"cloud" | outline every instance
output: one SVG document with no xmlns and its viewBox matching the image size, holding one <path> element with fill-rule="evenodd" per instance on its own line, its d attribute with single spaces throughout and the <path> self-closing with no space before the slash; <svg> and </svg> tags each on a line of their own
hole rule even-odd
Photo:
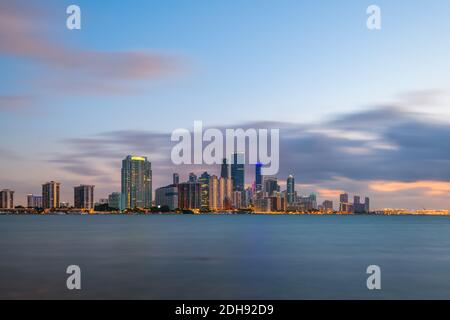
<svg viewBox="0 0 450 320">
<path fill-rule="evenodd" d="M 318 189 L 318 192 L 321 197 L 328 198 L 335 198 L 340 197 L 338 196 L 346 191 L 341 190 L 325 189 Z"/>
<path fill-rule="evenodd" d="M 235 128 L 281 128 L 280 139 L 280 177 L 284 177 L 294 172 L 297 182 L 307 184 L 319 184 L 340 177 L 358 181 L 402 181 L 406 182 L 450 180 L 450 124 L 421 118 L 404 110 L 384 107 L 338 117 L 322 124 L 310 125 L 269 122 L 236 125 Z M 170 152 L 173 145 L 169 133 L 138 131 L 114 131 L 100 134 L 92 138 L 64 140 L 64 144 L 71 148 L 74 157 L 81 159 L 122 159 L 125 155 L 133 153 L 148 155 L 157 167 L 161 166 L 164 170 L 163 174 L 170 177 L 172 172 L 182 169 L 171 165 Z M 194 171 L 190 165 L 186 171 Z M 341 134 L 347 130 L 349 134 Z"/>
<path fill-rule="evenodd" d="M 385 192 L 389 193 L 402 191 L 409 190 L 420 189 L 424 190 L 427 195 L 450 195 L 450 182 L 440 181 L 421 181 L 411 182 L 389 181 L 376 181 L 369 184 L 370 189 L 380 192 Z"/>
<path fill-rule="evenodd" d="M 23 95 L 0 95 L 0 111 L 21 111 L 25 109 L 27 109 L 34 103 L 36 99 L 34 97 Z"/>
<path fill-rule="evenodd" d="M 116 52 L 82 48 L 66 44 L 61 34 L 64 29 L 60 28 L 50 28 L 48 21 L 52 21 L 52 17 L 45 13 L 37 6 L 33 6 L 28 2 L 0 0 L 0 54 L 27 60 L 38 63 L 52 72 L 51 76 L 47 74 L 46 80 L 40 79 L 41 85 L 54 88 L 55 85 L 61 89 L 75 93 L 102 94 L 124 94 L 130 92 L 137 81 L 157 78 L 175 73 L 178 69 L 178 59 L 166 54 L 152 53 L 144 51 L 132 51 Z"/>
</svg>

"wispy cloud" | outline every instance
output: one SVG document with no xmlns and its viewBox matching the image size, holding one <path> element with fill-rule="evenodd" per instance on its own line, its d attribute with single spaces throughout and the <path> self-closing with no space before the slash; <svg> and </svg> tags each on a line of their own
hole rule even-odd
<svg viewBox="0 0 450 320">
<path fill-rule="evenodd" d="M 411 182 L 389 181 L 376 181 L 369 184 L 370 189 L 381 192 L 386 192 L 390 193 L 395 192 L 418 189 L 424 190 L 425 194 L 433 196 L 450 195 L 450 182 L 440 181 L 419 181 Z"/>
<path fill-rule="evenodd" d="M 113 94 L 123 94 L 131 92 L 137 81 L 157 78 L 175 73 L 179 66 L 178 59 L 173 56 L 166 54 L 153 53 L 145 51 L 121 51 L 117 52 L 83 48 L 67 44 L 61 35 L 63 28 L 50 28 L 48 24 L 52 19 L 38 7 L 27 2 L 0 0 L 0 54 L 34 62 L 52 71 L 52 76 L 47 75 L 45 79 L 39 79 L 40 86 L 46 85 L 77 94 L 96 94 L 100 95 Z"/>
<path fill-rule="evenodd" d="M 36 98 L 31 96 L 25 95 L 0 95 L 0 111 L 8 111 L 12 112 L 21 111 L 30 107 L 36 102 Z"/>
</svg>

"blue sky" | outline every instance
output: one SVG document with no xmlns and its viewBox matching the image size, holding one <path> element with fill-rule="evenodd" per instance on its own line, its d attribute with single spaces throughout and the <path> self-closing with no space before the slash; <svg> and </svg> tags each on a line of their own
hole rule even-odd
<svg viewBox="0 0 450 320">
<path fill-rule="evenodd" d="M 101 186 L 92 176 L 67 176 L 53 161 L 55 154 L 73 154 L 70 145 L 63 142 L 74 138 L 90 138 L 104 132 L 137 130 L 142 131 L 169 132 L 178 127 L 191 128 L 195 120 L 201 120 L 208 126 L 233 126 L 248 122 L 271 121 L 290 122 L 305 126 L 325 124 L 342 115 L 367 111 L 377 106 L 399 105 L 408 112 L 417 112 L 443 120 L 450 119 L 450 113 L 446 107 L 450 66 L 448 37 L 450 33 L 450 3 L 444 0 L 422 1 L 297 1 L 250 0 L 240 1 L 31 1 L 16 5 L 1 0 L 3 13 L 9 10 L 24 23 L 36 24 L 31 31 L 45 42 L 84 52 L 149 52 L 169 59 L 173 69 L 147 77 L 119 77 L 114 81 L 115 89 L 96 90 L 97 86 L 110 82 L 106 77 L 90 77 L 65 61 L 55 67 L 51 62 L 10 52 L 0 46 L 0 97 L 14 97 L 20 107 L 10 107 L 8 99 L 0 100 L 0 134 L 9 138 L 2 141 L 2 155 L 15 155 L 21 164 L 7 172 L 2 169 L 0 179 L 11 185 L 0 186 L 19 189 L 20 193 L 37 192 L 42 179 L 67 180 L 74 183 L 85 178 Z M 66 6 L 76 3 L 82 9 L 82 31 L 65 29 Z M 382 8 L 382 31 L 369 31 L 366 27 L 366 8 L 374 3 Z M 22 171 L 23 164 L 31 162 L 43 168 L 43 174 L 29 180 Z M 70 78 L 95 87 L 90 93 L 65 81 Z M 116 187 L 114 178 L 113 186 L 98 187 L 104 193 Z M 418 96 L 433 102 L 411 103 Z M 0 152 L 0 163 L 8 162 L 8 157 L 2 157 Z M 105 63 L 105 67 L 113 70 L 117 66 Z M 24 14 L 31 5 L 33 14 Z M 141 150 L 151 157 L 152 150 Z M 11 28 L 10 34 L 21 31 Z M 0 37 L 9 36 L 4 30 Z M 54 171 L 55 177 L 47 176 Z"/>
</svg>

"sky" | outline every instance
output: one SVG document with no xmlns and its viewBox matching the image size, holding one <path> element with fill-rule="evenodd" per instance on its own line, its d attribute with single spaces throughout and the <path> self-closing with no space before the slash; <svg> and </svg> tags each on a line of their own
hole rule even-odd
<svg viewBox="0 0 450 320">
<path fill-rule="evenodd" d="M 96 199 L 120 190 L 120 162 L 128 154 L 146 155 L 153 164 L 154 188 L 170 184 L 172 172 L 179 172 L 184 180 L 189 172 L 219 174 L 218 166 L 175 166 L 170 162 L 171 132 L 178 128 L 191 129 L 197 119 L 212 128 L 280 128 L 280 171 L 278 176 L 283 186 L 287 174 L 295 174 L 299 194 L 317 192 L 319 200 L 330 199 L 336 202 L 341 191 L 370 196 L 373 208 L 396 207 L 414 209 L 429 208 L 450 209 L 450 92 L 448 83 L 450 71 L 450 18 L 450 4 L 447 0 L 349 1 L 250 0 L 240 1 L 205 0 L 131 1 L 14 1 L 0 0 L 0 187 L 16 190 L 16 204 L 25 204 L 26 193 L 40 194 L 42 183 L 53 179 L 62 183 L 62 200 L 73 203 L 73 185 L 96 184 Z M 367 7 L 373 3 L 381 7 L 382 29 L 375 31 L 366 29 Z M 82 30 L 66 29 L 66 7 L 76 3 L 81 9 Z M 252 169 L 246 168 L 246 183 L 251 184 L 254 180 Z"/>
</svg>

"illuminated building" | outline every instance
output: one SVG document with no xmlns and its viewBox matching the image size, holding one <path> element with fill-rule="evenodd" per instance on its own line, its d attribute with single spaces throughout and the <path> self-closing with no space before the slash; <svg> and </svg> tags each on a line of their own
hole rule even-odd
<svg viewBox="0 0 450 320">
<path fill-rule="evenodd" d="M 221 208 L 221 206 L 219 206 L 219 180 L 217 176 L 216 175 L 212 175 L 211 177 L 210 175 L 209 188 L 209 204 L 210 210 L 215 211 Z"/>
<path fill-rule="evenodd" d="M 133 156 L 129 155 L 122 161 L 121 178 L 121 209 L 146 208 L 150 208 L 152 205 L 152 175 L 151 164 L 146 157 Z"/>
<path fill-rule="evenodd" d="M 293 175 L 289 175 L 288 179 L 287 180 L 287 191 L 286 189 L 287 197 L 287 204 L 290 205 L 294 203 L 295 199 L 295 180 Z"/>
<path fill-rule="evenodd" d="M 209 210 L 210 209 L 209 196 L 209 189 L 210 175 L 206 172 L 204 172 L 197 181 L 200 183 L 201 192 L 200 199 L 200 205 L 201 209 L 205 210 Z"/>
</svg>

